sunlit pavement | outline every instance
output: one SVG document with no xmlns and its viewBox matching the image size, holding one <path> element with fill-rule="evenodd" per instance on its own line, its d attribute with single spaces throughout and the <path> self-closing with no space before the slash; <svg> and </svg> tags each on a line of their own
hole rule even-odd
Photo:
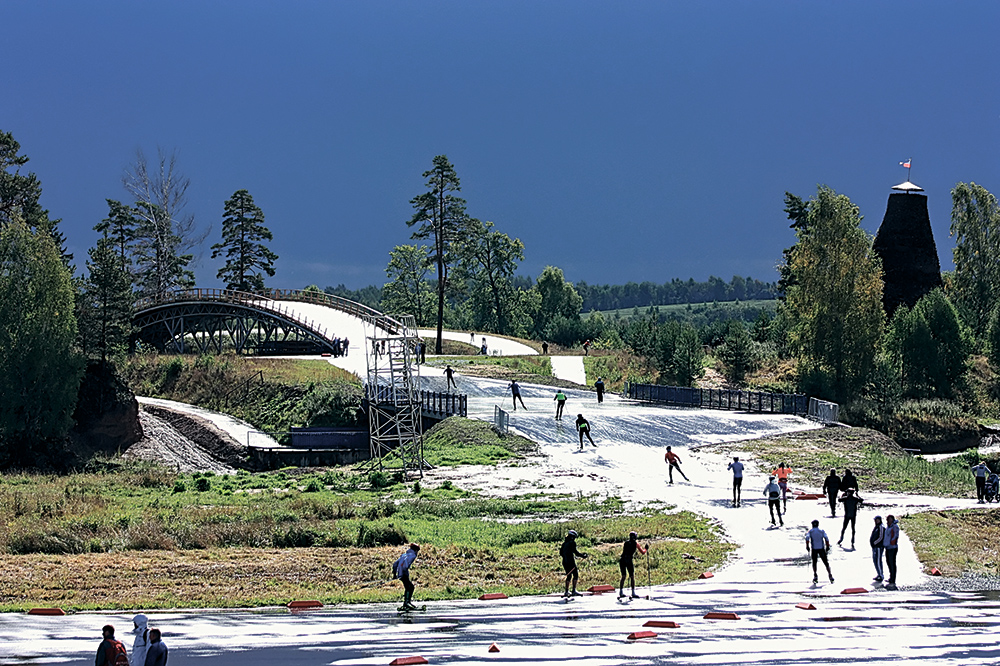
<svg viewBox="0 0 1000 666">
<path fill-rule="evenodd" d="M 522 386 L 526 409 L 511 410 L 511 427 L 539 442 L 547 457 L 533 465 L 517 465 L 479 472 L 490 484 L 515 488 L 526 479 L 557 492 L 574 490 L 620 496 L 636 504 L 658 500 L 711 517 L 739 547 L 731 561 L 707 579 L 637 591 L 653 597 L 621 605 L 613 594 L 586 596 L 568 603 L 553 595 L 490 601 L 430 602 L 425 613 L 401 617 L 393 604 L 333 607 L 295 613 L 282 609 L 247 611 L 151 612 L 151 625 L 163 628 L 173 664 L 210 660 L 215 664 L 389 664 L 394 658 L 421 655 L 432 664 L 522 663 L 527 664 L 779 664 L 830 663 L 895 664 L 904 659 L 918 659 L 923 664 L 998 663 L 997 630 L 1000 603 L 993 593 L 949 593 L 924 590 L 927 579 L 905 535 L 907 513 L 920 509 L 976 507 L 973 501 L 867 493 L 860 482 L 869 507 L 859 513 L 855 550 L 834 545 L 830 563 L 837 583 L 813 586 L 803 536 L 814 517 L 836 543 L 842 521 L 829 517 L 829 505 L 815 500 L 790 500 L 783 528 L 771 528 L 763 495 L 764 472 L 748 468 L 741 508 L 732 508 L 728 457 L 695 450 L 700 443 L 729 442 L 738 456 L 739 439 L 816 427 L 799 418 L 663 408 L 629 403 L 612 394 L 599 406 L 594 392 L 570 391 L 564 422 L 555 421 L 554 388 Z M 122 631 L 131 627 L 131 614 L 83 613 L 55 618 L 0 614 L 0 664 L 91 661 L 104 623 L 111 622 Z M 897 592 L 872 586 L 873 570 L 867 540 L 875 513 L 904 515 Z M 470 415 L 492 419 L 495 404 L 511 409 L 507 382 L 459 377 L 460 391 L 469 393 Z M 691 481 L 667 485 L 662 447 L 673 444 Z M 591 421 L 597 446 L 581 449 L 572 421 L 579 412 Z M 581 586 L 617 582 L 617 571 L 592 571 L 583 560 Z M 704 619 L 709 611 L 736 612 L 738 620 Z M 553 551 L 552 589 L 561 588 L 557 553 Z M 677 622 L 678 628 L 644 628 L 648 620 Z M 629 633 L 655 631 L 656 637 L 629 641 Z M 840 594 L 846 588 L 863 588 L 864 594 Z M 637 577 L 644 580 L 644 561 L 638 559 Z M 419 559 L 414 571 L 419 594 Z M 444 379 L 426 378 L 432 386 Z M 495 642 L 499 653 L 486 651 Z"/>
</svg>

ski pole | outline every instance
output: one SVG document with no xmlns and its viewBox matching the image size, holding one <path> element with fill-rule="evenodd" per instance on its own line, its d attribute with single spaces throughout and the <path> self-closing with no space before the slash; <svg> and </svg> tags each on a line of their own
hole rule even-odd
<svg viewBox="0 0 1000 666">
<path fill-rule="evenodd" d="M 651 575 L 650 571 L 649 550 L 648 546 L 646 551 L 647 571 L 647 600 L 651 599 Z"/>
</svg>

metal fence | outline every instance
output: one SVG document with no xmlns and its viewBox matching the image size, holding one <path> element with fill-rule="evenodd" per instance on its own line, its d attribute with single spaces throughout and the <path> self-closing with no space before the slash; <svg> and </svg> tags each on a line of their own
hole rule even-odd
<svg viewBox="0 0 1000 666">
<path fill-rule="evenodd" d="M 509 428 L 509 414 L 499 406 L 495 406 L 494 417 L 494 429 L 501 435 L 507 435 Z"/>
<path fill-rule="evenodd" d="M 806 414 L 809 410 L 809 398 L 804 395 L 721 389 L 708 389 L 628 383 L 625 389 L 625 397 L 637 400 L 687 407 L 771 413 L 794 414 Z"/>
<path fill-rule="evenodd" d="M 422 411 L 427 414 L 435 416 L 450 416 L 454 415 L 467 416 L 467 396 L 463 394 L 427 391 L 420 391 Z"/>
<path fill-rule="evenodd" d="M 808 412 L 808 416 L 825 423 L 839 423 L 839 404 L 820 400 L 814 398 L 810 398 Z"/>
</svg>

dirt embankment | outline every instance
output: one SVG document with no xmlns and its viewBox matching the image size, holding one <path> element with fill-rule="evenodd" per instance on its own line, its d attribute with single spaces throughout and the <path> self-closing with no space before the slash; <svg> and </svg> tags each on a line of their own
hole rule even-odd
<svg viewBox="0 0 1000 666">
<path fill-rule="evenodd" d="M 186 473 L 205 471 L 210 471 L 220 474 L 230 474 L 247 467 L 246 448 L 213 424 L 199 417 L 152 405 L 144 405 L 139 415 L 144 434 L 143 439 L 133 445 L 123 454 L 124 458 L 156 462 Z"/>
</svg>

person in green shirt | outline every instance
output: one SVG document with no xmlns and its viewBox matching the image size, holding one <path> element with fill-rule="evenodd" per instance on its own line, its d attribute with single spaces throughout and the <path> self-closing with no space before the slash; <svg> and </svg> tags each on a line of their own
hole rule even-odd
<svg viewBox="0 0 1000 666">
<path fill-rule="evenodd" d="M 559 390 L 556 395 L 554 399 L 557 403 L 555 419 L 561 421 L 563 412 L 567 399 L 567 397 L 563 391 Z"/>
</svg>

